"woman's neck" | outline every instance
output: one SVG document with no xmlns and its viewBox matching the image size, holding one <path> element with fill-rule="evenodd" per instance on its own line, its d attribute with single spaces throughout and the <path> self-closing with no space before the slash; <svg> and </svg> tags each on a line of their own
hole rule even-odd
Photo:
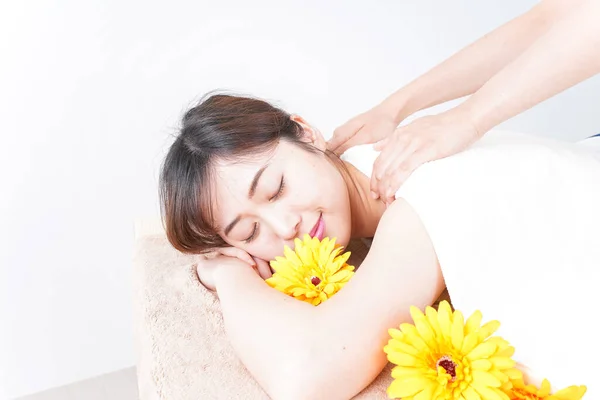
<svg viewBox="0 0 600 400">
<path fill-rule="evenodd" d="M 348 189 L 350 201 L 352 222 L 351 231 L 351 238 L 373 237 L 380 220 L 386 208 L 384 203 L 380 199 L 374 200 L 370 194 L 370 178 L 357 169 L 351 163 L 344 162 L 349 172 L 349 176 L 344 176 Z"/>
</svg>

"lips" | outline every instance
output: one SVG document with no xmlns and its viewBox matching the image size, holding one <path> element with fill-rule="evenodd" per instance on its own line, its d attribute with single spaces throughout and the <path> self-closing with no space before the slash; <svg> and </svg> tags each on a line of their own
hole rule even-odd
<svg viewBox="0 0 600 400">
<path fill-rule="evenodd" d="M 309 235 L 314 238 L 315 237 L 321 240 L 323 239 L 325 232 L 325 222 L 323 218 L 321 213 L 317 222 L 310 232 Z"/>
</svg>

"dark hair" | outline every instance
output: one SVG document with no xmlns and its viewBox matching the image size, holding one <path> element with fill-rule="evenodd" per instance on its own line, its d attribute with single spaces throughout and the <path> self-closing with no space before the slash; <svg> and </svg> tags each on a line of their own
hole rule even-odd
<svg viewBox="0 0 600 400">
<path fill-rule="evenodd" d="M 162 166 L 160 177 L 160 190 L 161 212 L 167 237 L 171 244 L 177 249 L 186 253 L 202 253 L 214 248 L 227 246 L 226 242 L 217 234 L 211 206 L 210 189 L 212 165 L 215 159 L 236 160 L 251 158 L 253 154 L 274 150 L 280 140 L 286 140 L 299 146 L 310 152 L 319 152 L 316 148 L 301 140 L 303 136 L 303 128 L 290 118 L 289 114 L 265 101 L 252 98 L 220 94 L 210 95 L 186 112 L 183 117 L 180 132 L 171 146 Z M 338 164 L 344 164 L 336 157 Z M 334 153 L 326 152 L 330 157 Z"/>
</svg>

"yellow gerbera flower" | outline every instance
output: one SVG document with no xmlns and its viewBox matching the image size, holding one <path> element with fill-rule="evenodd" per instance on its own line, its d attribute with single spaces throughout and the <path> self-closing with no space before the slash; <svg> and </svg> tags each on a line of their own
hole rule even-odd
<svg viewBox="0 0 600 400">
<path fill-rule="evenodd" d="M 514 368 L 515 363 L 512 357 L 514 350 L 502 337 L 492 335 L 499 327 L 499 322 L 491 321 L 481 327 L 482 314 L 477 310 L 465 323 L 462 313 L 458 311 L 453 312 L 448 302 L 442 301 L 437 311 L 431 307 L 427 307 L 425 314 L 415 307 L 411 307 L 410 312 L 415 324 L 404 323 L 400 325 L 400 330 L 394 329 L 389 330 L 391 338 L 384 349 L 388 356 L 389 361 L 397 365 L 392 371 L 393 381 L 388 389 L 389 398 L 401 398 L 405 400 L 445 400 L 449 399 L 474 400 L 509 400 L 506 390 L 510 388 L 511 380 L 522 378 L 521 372 Z"/>
<path fill-rule="evenodd" d="M 544 379 L 541 388 L 539 389 L 534 385 L 525 385 L 523 379 L 517 379 L 512 381 L 512 388 L 507 393 L 509 396 L 510 400 L 580 400 L 586 392 L 587 388 L 584 386 L 571 386 L 561 390 L 553 394 L 550 394 L 551 386 L 548 380 Z"/>
<path fill-rule="evenodd" d="M 266 280 L 270 286 L 284 293 L 303 301 L 317 305 L 334 295 L 347 283 L 354 273 L 354 267 L 346 263 L 350 255 L 350 251 L 340 255 L 343 248 L 335 243 L 336 239 L 325 238 L 321 241 L 317 238 L 312 238 L 306 233 L 304 240 L 296 239 L 294 252 L 287 246 L 285 246 L 284 257 L 278 257 L 269 263 L 275 272 L 272 277 Z"/>
</svg>

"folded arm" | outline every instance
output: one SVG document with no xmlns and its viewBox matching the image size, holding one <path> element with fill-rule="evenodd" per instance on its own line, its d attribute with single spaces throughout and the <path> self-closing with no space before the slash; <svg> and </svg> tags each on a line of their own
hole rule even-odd
<svg viewBox="0 0 600 400">
<path fill-rule="evenodd" d="M 382 349 L 388 338 L 387 330 L 409 319 L 408 306 L 415 305 L 422 308 L 432 303 L 444 289 L 443 279 L 432 244 L 420 220 L 412 208 L 402 200 L 398 200 L 388 208 L 379 225 L 370 252 L 350 282 L 331 299 L 316 307 L 286 296 L 270 288 L 252 270 L 245 268 L 222 269 L 217 276 L 217 290 L 221 303 L 228 335 L 240 358 L 256 379 L 274 399 L 343 399 L 352 397 L 370 383 L 387 363 Z"/>
</svg>

